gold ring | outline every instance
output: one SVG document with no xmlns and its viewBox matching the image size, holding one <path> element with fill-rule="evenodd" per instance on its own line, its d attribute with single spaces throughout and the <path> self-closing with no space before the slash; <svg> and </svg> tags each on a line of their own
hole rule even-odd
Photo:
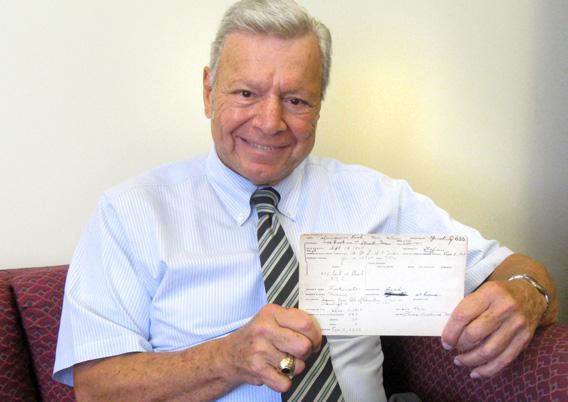
<svg viewBox="0 0 568 402">
<path fill-rule="evenodd" d="M 279 365 L 281 373 L 289 376 L 293 375 L 295 367 L 295 360 L 293 356 L 288 355 L 280 361 Z"/>
</svg>

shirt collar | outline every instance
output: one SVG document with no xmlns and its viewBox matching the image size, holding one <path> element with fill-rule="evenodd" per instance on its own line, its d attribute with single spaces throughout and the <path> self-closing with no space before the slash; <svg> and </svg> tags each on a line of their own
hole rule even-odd
<svg viewBox="0 0 568 402">
<path fill-rule="evenodd" d="M 210 183 L 213 187 L 221 202 L 239 226 L 244 224 L 251 215 L 253 211 L 250 201 L 251 194 L 259 187 L 226 166 L 219 158 L 214 147 L 210 152 L 207 159 L 207 176 Z M 303 161 L 290 175 L 277 184 L 273 186 L 281 195 L 281 200 L 278 206 L 278 211 L 285 216 L 294 221 L 297 214 L 301 183 L 304 177 L 305 161 Z"/>
<path fill-rule="evenodd" d="M 279 193 L 282 196 L 278 206 L 278 211 L 285 216 L 289 218 L 293 221 L 295 221 L 298 210 L 298 206 L 305 169 L 306 162 L 304 159 L 301 164 L 294 169 L 291 174 L 277 184 L 273 186 Z"/>
</svg>

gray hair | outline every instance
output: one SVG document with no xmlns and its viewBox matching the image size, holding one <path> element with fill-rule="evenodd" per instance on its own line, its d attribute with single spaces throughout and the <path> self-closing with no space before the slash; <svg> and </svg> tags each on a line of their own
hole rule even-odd
<svg viewBox="0 0 568 402">
<path fill-rule="evenodd" d="M 321 96 L 323 100 L 330 76 L 332 44 L 330 31 L 325 25 L 309 15 L 305 9 L 292 0 L 241 0 L 230 7 L 224 15 L 211 48 L 210 59 L 211 85 L 214 86 L 216 79 L 219 60 L 226 36 L 234 32 L 247 32 L 257 34 L 273 35 L 283 38 L 295 38 L 312 32 L 317 38 L 320 53 L 322 68 Z"/>
</svg>

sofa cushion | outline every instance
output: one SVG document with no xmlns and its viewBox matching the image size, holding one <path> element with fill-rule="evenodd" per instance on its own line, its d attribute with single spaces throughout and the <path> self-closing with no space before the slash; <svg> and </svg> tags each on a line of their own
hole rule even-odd
<svg viewBox="0 0 568 402">
<path fill-rule="evenodd" d="M 58 266 L 60 267 L 25 269 L 12 277 L 12 285 L 16 298 L 16 302 L 20 313 L 28 344 L 30 349 L 35 373 L 43 401 L 74 401 L 72 388 L 54 381 L 52 375 L 61 311 L 64 287 L 67 270 L 67 266 Z"/>
<path fill-rule="evenodd" d="M 423 400 L 452 401 L 567 401 L 568 392 L 568 326 L 556 324 L 551 327 L 539 329 L 529 345 L 512 364 L 491 379 L 475 380 L 469 378 L 469 369 L 457 367 L 453 363 L 453 354 L 444 350 L 438 337 L 382 337 L 385 357 L 384 374 L 385 387 L 388 393 L 410 391 L 416 392 Z"/>
<path fill-rule="evenodd" d="M 0 271 L 0 400 L 9 401 L 33 401 L 37 400 L 30 358 L 23 340 L 23 332 L 18 318 L 17 311 L 9 281 L 9 271 Z"/>
</svg>

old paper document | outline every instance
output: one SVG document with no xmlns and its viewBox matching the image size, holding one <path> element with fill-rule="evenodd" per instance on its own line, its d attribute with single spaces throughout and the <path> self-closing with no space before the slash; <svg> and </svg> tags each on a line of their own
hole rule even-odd
<svg viewBox="0 0 568 402">
<path fill-rule="evenodd" d="M 467 253 L 467 240 L 464 236 L 345 234 L 305 234 L 301 236 L 300 262 L 300 291 L 299 300 L 300 308 L 312 314 L 318 319 L 324 335 L 396 335 L 439 336 L 453 309 L 464 296 L 464 281 Z"/>
</svg>

